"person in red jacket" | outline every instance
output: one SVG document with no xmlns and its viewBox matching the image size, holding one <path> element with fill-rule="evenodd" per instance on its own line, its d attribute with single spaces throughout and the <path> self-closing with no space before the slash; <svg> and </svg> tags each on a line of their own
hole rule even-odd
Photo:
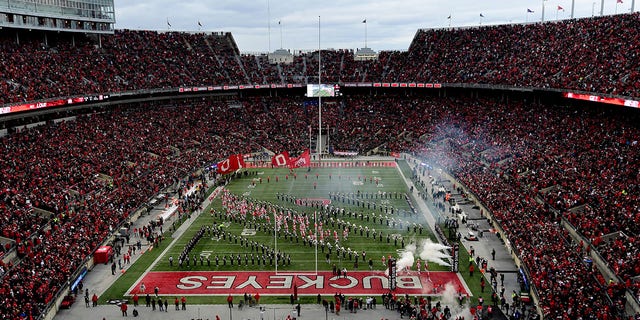
<svg viewBox="0 0 640 320">
<path fill-rule="evenodd" d="M 128 307 L 126 303 L 122 303 L 120 306 L 122 313 L 123 316 L 127 316 L 127 313 Z"/>
<path fill-rule="evenodd" d="M 138 306 L 139 296 L 136 294 L 134 294 L 134 296 L 132 298 L 134 305 L 134 307 L 137 307 Z"/>
</svg>

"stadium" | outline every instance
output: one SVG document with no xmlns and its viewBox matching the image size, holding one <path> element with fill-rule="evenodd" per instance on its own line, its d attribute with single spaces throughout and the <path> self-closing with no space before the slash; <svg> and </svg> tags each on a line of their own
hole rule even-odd
<svg viewBox="0 0 640 320">
<path fill-rule="evenodd" d="M 52 1 L 9 0 L 0 4 L 0 137 L 4 151 L 0 156 L 0 319 L 105 319 L 134 316 L 143 319 L 364 319 L 640 319 L 640 145 L 640 59 L 640 15 L 635 12 L 544 22 L 417 29 L 407 50 L 329 49 L 243 53 L 231 32 L 189 32 L 115 29 L 116 10 L 112 0 Z"/>
</svg>

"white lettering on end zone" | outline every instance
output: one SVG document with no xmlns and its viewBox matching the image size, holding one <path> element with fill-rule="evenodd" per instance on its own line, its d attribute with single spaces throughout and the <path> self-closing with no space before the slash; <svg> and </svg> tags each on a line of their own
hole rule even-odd
<svg viewBox="0 0 640 320">
<path fill-rule="evenodd" d="M 387 276 L 383 272 L 356 271 L 350 272 L 347 277 L 338 277 L 329 272 L 324 271 L 317 274 L 276 274 L 272 272 L 256 271 L 228 271 L 222 272 L 200 271 L 149 272 L 132 289 L 129 294 L 139 293 L 138 289 L 140 282 L 149 283 L 159 287 L 163 294 L 172 295 L 215 295 L 242 294 L 246 292 L 251 292 L 269 295 L 283 295 L 290 296 L 292 288 L 297 287 L 299 295 L 333 294 L 337 291 L 352 295 L 365 295 L 385 293 L 389 291 L 389 284 Z M 440 294 L 439 289 L 433 287 L 429 279 L 434 283 L 450 283 L 459 291 L 470 293 L 460 278 L 458 274 L 451 272 L 431 272 L 419 274 L 405 272 L 397 275 L 397 287 L 403 291 L 412 294 L 421 294 L 427 291 L 431 294 Z"/>
<path fill-rule="evenodd" d="M 397 287 L 403 289 L 418 289 L 422 288 L 422 286 L 420 280 L 417 276 L 400 276 L 398 277 L 397 278 Z"/>
<path fill-rule="evenodd" d="M 324 276 L 319 276 L 314 280 L 313 280 L 308 277 L 304 275 L 297 276 L 299 277 L 297 278 L 305 282 L 304 283 L 304 284 L 298 286 L 299 289 L 303 289 L 314 286 L 314 284 L 316 289 L 323 289 L 324 287 Z"/>
<path fill-rule="evenodd" d="M 212 276 L 211 279 L 212 279 L 210 283 L 213 284 L 205 288 L 209 289 L 228 289 L 232 288 L 234 282 L 236 277 L 234 276 Z M 217 281 L 214 279 L 218 279 L 218 278 L 222 280 Z"/>
<path fill-rule="evenodd" d="M 180 284 L 176 286 L 178 288 L 184 290 L 190 290 L 200 288 L 202 285 L 202 281 L 206 281 L 207 279 L 206 277 L 202 276 L 190 276 L 188 277 L 184 277 L 179 280 Z M 199 280 L 200 281 L 195 281 L 195 280 Z"/>
<path fill-rule="evenodd" d="M 251 275 L 253 276 L 249 276 L 247 280 L 236 287 L 238 289 L 242 289 L 250 285 L 255 289 L 260 289 L 263 287 L 257 282 L 256 278 L 258 277 Z"/>
<path fill-rule="evenodd" d="M 332 281 L 336 281 L 340 279 L 347 279 L 349 280 L 349 284 L 345 285 L 341 285 L 336 283 L 330 283 L 329 285 L 334 288 L 341 289 L 348 289 L 356 287 L 358 283 L 358 280 L 351 276 L 343 277 L 334 276 L 328 280 Z"/>
<path fill-rule="evenodd" d="M 266 288 L 273 289 L 282 289 L 291 288 L 292 286 L 292 282 L 293 276 L 269 276 L 269 283 L 271 284 L 266 286 Z M 278 280 L 274 280 L 274 278 L 281 278 Z M 271 285 L 272 284 L 280 284 L 278 285 Z"/>
</svg>

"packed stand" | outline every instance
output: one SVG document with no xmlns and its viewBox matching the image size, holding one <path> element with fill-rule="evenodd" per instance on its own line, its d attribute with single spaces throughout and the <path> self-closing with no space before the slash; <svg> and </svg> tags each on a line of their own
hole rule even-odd
<svg viewBox="0 0 640 320">
<path fill-rule="evenodd" d="M 640 50 L 640 13 L 543 23 L 476 27 L 472 28 L 418 30 L 407 52 L 381 51 L 377 61 L 355 61 L 353 50 L 322 50 L 322 81 L 326 83 L 365 82 L 426 82 L 482 84 L 567 89 L 634 97 L 640 96 L 640 74 L 637 62 Z M 111 36 L 102 36 L 102 48 L 88 38 L 79 37 L 75 40 L 61 38 L 45 47 L 40 39 L 24 39 L 17 46 L 14 35 L 3 35 L 0 44 L 0 58 L 3 68 L 0 84 L 0 104 L 95 93 L 106 93 L 146 89 L 173 88 L 181 86 L 316 83 L 318 79 L 318 51 L 296 53 L 292 64 L 271 65 L 266 55 L 241 55 L 230 33 L 194 33 L 118 30 Z"/>
<path fill-rule="evenodd" d="M 489 26 L 474 28 L 420 30 L 409 47 L 408 60 L 416 63 L 408 64 L 402 77 L 397 77 L 396 81 L 426 81 L 448 83 L 465 83 L 498 84 L 529 87 L 577 89 L 585 91 L 637 97 L 640 90 L 637 57 L 640 53 L 637 45 L 640 41 L 640 13 L 567 20 L 551 23 Z M 622 48 L 626 42 L 629 48 Z"/>
<path fill-rule="evenodd" d="M 444 102 L 441 109 L 431 111 L 444 114 L 443 121 L 432 123 L 430 144 L 416 144 L 414 150 L 425 158 L 445 168 L 471 189 L 501 223 L 506 235 L 528 267 L 546 313 L 551 316 L 602 316 L 624 309 L 624 288 L 638 290 L 632 279 L 638 276 L 637 242 L 638 232 L 635 222 L 640 214 L 637 203 L 637 177 L 629 172 L 638 172 L 637 164 L 633 160 L 638 158 L 638 145 L 631 139 L 639 133 L 634 122 L 638 115 L 610 111 L 563 108 L 549 108 L 517 102 L 503 104 L 491 101 L 451 100 L 457 106 L 454 112 Z M 585 254 L 576 244 L 570 242 L 566 232 L 559 224 L 560 214 L 566 217 L 592 242 L 605 232 L 623 231 L 630 238 L 593 244 L 592 249 L 600 251 L 611 268 L 617 272 L 624 282 L 607 284 L 601 277 L 582 261 Z M 569 210 L 581 205 L 591 208 L 578 214 Z M 613 305 L 606 305 L 605 293 L 613 301 Z M 587 152 L 603 149 L 592 157 Z"/>
<path fill-rule="evenodd" d="M 231 153 L 245 153 L 261 150 L 255 142 L 239 140 L 230 145 L 227 141 L 236 140 L 234 127 L 242 130 L 243 118 L 234 119 L 226 116 L 227 104 L 202 102 L 186 106 L 149 106 L 116 108 L 112 111 L 79 116 L 76 120 L 54 123 L 30 129 L 2 138 L 4 146 L 2 180 L 2 233 L 18 242 L 19 263 L 2 268 L 6 270 L 0 290 L 0 296 L 3 302 L 1 314 L 11 318 L 23 312 L 36 316 L 42 312 L 47 304 L 97 246 L 133 212 L 166 187 L 176 184 L 178 180 L 194 170 L 205 166 Z M 228 132 L 211 132 L 218 123 L 229 123 Z M 46 210 L 46 214 L 33 212 L 35 208 Z"/>
</svg>

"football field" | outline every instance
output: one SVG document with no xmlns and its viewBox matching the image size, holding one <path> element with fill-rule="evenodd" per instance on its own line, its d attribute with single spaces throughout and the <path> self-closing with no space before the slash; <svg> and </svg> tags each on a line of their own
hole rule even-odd
<svg viewBox="0 0 640 320">
<path fill-rule="evenodd" d="M 258 294 L 268 301 L 287 298 L 293 293 L 312 302 L 317 294 L 332 295 L 338 292 L 358 296 L 377 295 L 390 291 L 386 272 L 389 258 L 398 259 L 397 291 L 403 294 L 438 295 L 450 282 L 456 290 L 468 291 L 458 274 L 448 272 L 447 259 L 440 263 L 443 253 L 434 251 L 427 258 L 422 251 L 424 241 L 435 239 L 422 214 L 414 212 L 410 192 L 394 161 L 381 162 L 337 162 L 321 168 L 300 168 L 293 171 L 283 168 L 252 168 L 223 187 L 219 187 L 209 206 L 198 215 L 181 218 L 183 233 L 165 232 L 165 239 L 158 247 L 145 254 L 102 296 L 106 298 L 129 296 L 140 292 L 140 284 L 144 283 L 146 288 L 159 288 L 159 296 L 189 296 L 192 302 L 223 303 L 225 295 Z"/>
</svg>

